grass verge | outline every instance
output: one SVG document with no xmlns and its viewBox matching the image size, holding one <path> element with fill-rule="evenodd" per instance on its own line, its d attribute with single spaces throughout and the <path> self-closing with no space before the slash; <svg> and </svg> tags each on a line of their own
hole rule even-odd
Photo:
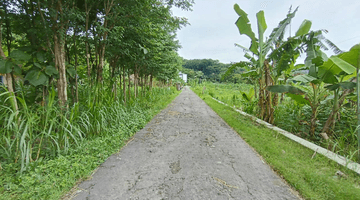
<svg viewBox="0 0 360 200">
<path fill-rule="evenodd" d="M 127 126 L 137 126 L 133 128 L 119 131 L 119 127 L 115 127 L 107 129 L 109 132 L 96 137 L 90 137 L 82 141 L 80 145 L 73 149 L 66 155 L 61 155 L 55 159 L 39 161 L 30 163 L 30 168 L 26 172 L 19 176 L 13 173 L 16 164 L 9 164 L 4 166 L 0 173 L 0 199 L 59 199 L 65 195 L 74 185 L 83 180 L 85 180 L 91 176 L 92 172 L 112 154 L 118 152 L 135 133 L 146 125 L 150 120 L 170 103 L 180 92 L 176 92 L 160 95 L 151 102 L 151 107 L 147 106 L 141 109 L 137 108 L 130 108 L 126 111 L 129 118 Z"/>
<path fill-rule="evenodd" d="M 314 152 L 272 130 L 257 124 L 250 119 L 241 115 L 229 107 L 221 104 L 212 99 L 210 95 L 202 95 L 200 91 L 194 91 L 222 118 L 251 146 L 260 154 L 269 165 L 295 189 L 299 192 L 302 197 L 306 199 L 334 199 L 338 200 L 342 199 L 347 200 L 356 199 L 360 199 L 360 176 L 354 172 L 321 155 L 317 154 L 314 157 Z M 339 170 L 345 174 L 344 176 L 335 175 Z"/>
</svg>

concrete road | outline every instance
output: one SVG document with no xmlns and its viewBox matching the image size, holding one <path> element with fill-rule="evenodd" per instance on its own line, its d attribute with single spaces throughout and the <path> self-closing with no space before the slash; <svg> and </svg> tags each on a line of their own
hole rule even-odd
<svg viewBox="0 0 360 200">
<path fill-rule="evenodd" d="M 185 87 L 182 93 L 164 110 L 159 114 L 143 129 L 136 134 L 131 142 L 118 153 L 111 156 L 100 167 L 90 180 L 84 182 L 79 185 L 80 191 L 74 199 L 98 200 L 103 199 L 156 199 L 186 200 L 195 199 L 242 199 L 246 200 L 257 199 L 261 200 L 270 199 L 278 200 L 283 199 L 299 199 L 283 181 L 260 158 L 210 107 L 194 93 L 190 89 Z"/>
</svg>

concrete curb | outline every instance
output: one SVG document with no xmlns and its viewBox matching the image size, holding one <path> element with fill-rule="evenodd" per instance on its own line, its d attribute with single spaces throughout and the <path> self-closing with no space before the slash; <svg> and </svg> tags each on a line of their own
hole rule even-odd
<svg viewBox="0 0 360 200">
<path fill-rule="evenodd" d="M 264 125 L 270 129 L 274 130 L 278 132 L 288 138 L 318 153 L 323 155 L 339 164 L 344 166 L 360 175 L 360 164 L 354 162 L 346 158 L 326 149 L 316 145 L 308 141 L 296 136 L 293 134 L 277 127 L 262 120 L 255 117 L 235 108 L 232 108 L 236 111 L 245 116 L 249 117 L 253 120 L 260 124 Z M 231 107 L 227 104 L 220 101 L 214 98 L 211 98 L 218 102 L 224 105 Z"/>
</svg>

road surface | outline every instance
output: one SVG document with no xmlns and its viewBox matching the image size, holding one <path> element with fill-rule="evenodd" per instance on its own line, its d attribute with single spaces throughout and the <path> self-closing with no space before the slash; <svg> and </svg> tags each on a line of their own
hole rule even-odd
<svg viewBox="0 0 360 200">
<path fill-rule="evenodd" d="M 242 199 L 246 200 L 257 199 L 261 200 L 270 199 L 300 199 L 262 160 L 238 135 L 234 130 L 230 127 L 201 99 L 186 86 L 180 95 L 165 109 L 160 113 L 144 128 L 135 134 L 132 141 L 118 153 L 111 156 L 100 167 L 90 180 L 85 181 L 78 186 L 78 192 L 74 199 L 98 200 L 103 199 L 152 199 L 156 200 L 165 199 L 177 200 L 204 199 Z"/>
</svg>

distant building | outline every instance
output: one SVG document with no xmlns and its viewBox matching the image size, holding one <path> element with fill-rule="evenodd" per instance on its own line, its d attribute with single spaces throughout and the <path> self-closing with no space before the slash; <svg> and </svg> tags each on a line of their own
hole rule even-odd
<svg viewBox="0 0 360 200">
<path fill-rule="evenodd" d="M 187 83 L 187 74 L 183 74 L 182 72 L 179 72 L 179 77 L 183 80 L 184 80 L 185 83 Z"/>
</svg>

